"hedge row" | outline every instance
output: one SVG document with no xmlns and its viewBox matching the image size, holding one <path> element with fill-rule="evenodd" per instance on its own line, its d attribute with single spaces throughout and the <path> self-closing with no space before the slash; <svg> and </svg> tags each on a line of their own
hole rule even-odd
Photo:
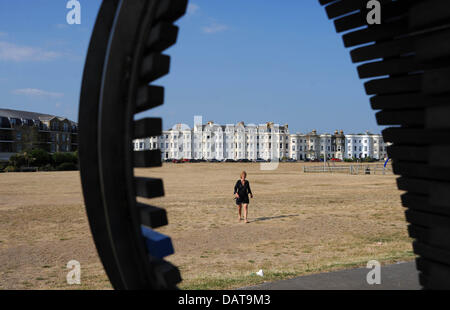
<svg viewBox="0 0 450 310">
<path fill-rule="evenodd" d="M 36 167 L 40 171 L 63 171 L 78 170 L 78 152 L 60 152 L 51 154 L 44 150 L 40 149 L 33 149 L 19 153 L 18 153 L 10 157 L 9 161 L 5 167 L 1 167 L 4 172 L 11 172 L 24 170 L 24 168 L 31 167 Z"/>
</svg>

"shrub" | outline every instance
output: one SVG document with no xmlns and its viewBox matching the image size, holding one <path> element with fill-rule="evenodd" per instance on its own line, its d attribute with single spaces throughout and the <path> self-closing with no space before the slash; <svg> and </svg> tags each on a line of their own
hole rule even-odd
<svg viewBox="0 0 450 310">
<path fill-rule="evenodd" d="M 376 161 L 374 158 L 370 157 L 366 157 L 366 159 L 365 157 L 363 161 L 366 162 L 372 162 Z"/>
<path fill-rule="evenodd" d="M 31 156 L 34 160 L 33 161 L 33 165 L 41 167 L 51 163 L 51 158 L 50 154 L 46 151 L 41 149 L 34 149 L 29 152 Z"/>
<path fill-rule="evenodd" d="M 56 170 L 59 171 L 69 171 L 78 170 L 78 168 L 76 164 L 69 162 L 64 162 L 57 166 Z"/>
<path fill-rule="evenodd" d="M 10 165 L 6 167 L 6 169 L 5 167 L 3 171 L 6 172 L 15 172 L 17 169 L 13 166 Z"/>
<path fill-rule="evenodd" d="M 54 171 L 55 169 L 51 164 L 47 164 L 47 165 L 41 167 L 40 166 L 38 170 L 41 171 Z"/>
<path fill-rule="evenodd" d="M 9 160 L 9 166 L 11 166 L 15 168 L 20 168 L 21 166 L 25 166 L 27 163 L 25 156 L 21 153 L 19 153 L 11 156 Z"/>
<path fill-rule="evenodd" d="M 57 167 L 64 163 L 71 163 L 75 165 L 77 164 L 78 160 L 77 153 L 71 153 L 67 152 L 65 153 L 59 152 L 53 154 L 52 157 L 53 164 Z"/>
</svg>

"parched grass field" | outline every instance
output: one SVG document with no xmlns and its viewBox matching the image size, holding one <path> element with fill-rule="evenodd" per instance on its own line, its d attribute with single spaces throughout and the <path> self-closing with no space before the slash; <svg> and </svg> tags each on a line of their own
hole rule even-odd
<svg viewBox="0 0 450 310">
<path fill-rule="evenodd" d="M 374 259 L 387 263 L 414 259 L 411 242 L 407 235 L 403 209 L 395 182 L 396 176 L 387 175 L 307 174 L 302 172 L 303 163 L 281 163 L 278 169 L 273 171 L 262 171 L 256 163 L 187 163 L 181 164 L 165 164 L 162 168 L 136 169 L 135 174 L 141 176 L 164 177 L 166 197 L 144 201 L 168 210 L 169 225 L 158 230 L 172 237 L 176 253 L 167 259 L 179 267 L 184 280 L 179 286 L 185 289 L 222 289 L 235 288 L 308 274 L 361 266 Z M 0 289 L 111 289 L 93 243 L 84 209 L 79 176 L 78 172 L 41 172 L 37 173 L 0 173 Z M 232 198 L 233 188 L 241 170 L 246 170 L 255 198 L 250 201 L 249 212 L 250 223 L 238 222 L 236 207 Z M 67 264 L 72 258 L 81 262 L 81 285 L 66 284 Z M 265 276 L 261 278 L 254 273 L 263 268 Z"/>
</svg>

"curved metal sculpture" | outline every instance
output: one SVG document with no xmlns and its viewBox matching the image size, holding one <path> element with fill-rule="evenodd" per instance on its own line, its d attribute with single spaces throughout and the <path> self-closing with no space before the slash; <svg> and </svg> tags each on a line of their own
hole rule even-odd
<svg viewBox="0 0 450 310">
<path fill-rule="evenodd" d="M 79 149 L 81 176 L 88 218 L 98 252 L 113 287 L 117 289 L 173 289 L 181 279 L 177 268 L 162 259 L 171 249 L 170 239 L 148 229 L 167 224 L 166 212 L 162 209 L 137 203 L 136 196 L 151 198 L 164 195 L 162 180 L 133 177 L 133 167 L 149 167 L 162 165 L 160 151 L 132 152 L 132 142 L 133 138 L 161 135 L 161 118 L 147 118 L 134 121 L 135 114 L 162 104 L 164 93 L 161 87 L 148 85 L 154 80 L 168 73 L 170 58 L 160 53 L 176 42 L 178 28 L 172 23 L 185 13 L 187 1 L 108 0 L 102 4 L 92 36 L 85 67 L 80 103 L 79 120 L 80 136 Z"/>
<path fill-rule="evenodd" d="M 150 198 L 164 195 L 162 180 L 134 177 L 133 167 L 161 166 L 161 155 L 159 151 L 132 152 L 132 139 L 161 135 L 161 119 L 153 118 L 134 120 L 135 114 L 163 104 L 163 88 L 149 84 L 168 73 L 170 58 L 160 53 L 175 43 L 179 29 L 172 23 L 185 13 L 188 0 L 105 0 L 101 6 L 92 36 L 84 71 L 79 114 L 80 141 L 79 152 L 84 197 L 91 229 L 98 252 L 113 287 L 117 289 L 174 289 L 181 279 L 178 269 L 162 258 L 173 251 L 169 238 L 150 229 L 168 224 L 164 209 L 137 203 L 136 196 Z M 397 180 L 399 188 L 408 192 L 401 195 L 409 225 L 410 236 L 414 238 L 414 251 L 418 254 L 417 267 L 420 272 L 420 282 L 426 288 L 450 288 L 450 185 L 450 162 L 445 155 L 450 153 L 450 94 L 450 2 L 438 0 L 382 0 L 382 24 L 358 29 L 366 24 L 366 0 L 318 0 L 324 6 L 329 18 L 333 19 L 337 32 L 350 31 L 343 36 L 345 47 L 357 47 L 350 52 L 353 62 L 367 62 L 357 67 L 360 78 L 382 77 L 364 83 L 373 109 L 382 110 L 376 114 L 379 125 L 396 125 L 383 131 L 384 140 L 394 142 L 387 151 L 393 160 L 394 172 L 402 176 Z"/>
</svg>

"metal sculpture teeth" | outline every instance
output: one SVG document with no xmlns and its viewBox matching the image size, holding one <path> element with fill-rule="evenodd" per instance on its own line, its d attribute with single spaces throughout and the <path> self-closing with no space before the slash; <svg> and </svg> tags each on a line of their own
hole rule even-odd
<svg viewBox="0 0 450 310">
<path fill-rule="evenodd" d="M 157 178 L 151 178 L 135 177 L 135 183 L 136 195 L 140 197 L 151 198 L 159 197 L 164 196 L 164 192 L 163 187 L 162 180 Z"/>
<path fill-rule="evenodd" d="M 140 113 L 158 106 L 162 105 L 164 101 L 164 88 L 160 86 L 146 85 L 142 85 L 139 89 L 137 93 L 136 100 L 136 104 L 135 113 Z"/>
<path fill-rule="evenodd" d="M 161 151 L 159 150 L 144 150 L 146 151 L 142 151 L 136 152 L 134 154 L 134 167 L 141 167 L 139 168 L 148 167 L 158 167 L 162 165 L 161 156 Z"/>
<path fill-rule="evenodd" d="M 424 288 L 450 288 L 450 239 L 448 235 L 450 224 L 450 174 L 450 162 L 445 159 L 450 149 L 450 94 L 450 2 L 435 0 L 389 0 L 381 1 L 382 21 L 380 25 L 367 25 L 364 29 L 359 28 L 366 25 L 367 1 L 345 0 L 318 0 L 325 6 L 329 18 L 335 18 L 334 23 L 337 32 L 356 29 L 343 35 L 344 47 L 355 47 L 350 53 L 353 62 L 376 61 L 359 65 L 358 72 L 360 78 L 386 77 L 371 80 L 365 83 L 366 94 L 371 95 L 371 107 L 379 111 L 376 115 L 379 125 L 396 125 L 382 131 L 384 140 L 394 144 L 388 148 L 388 153 L 393 162 L 394 172 L 403 176 L 398 180 L 399 188 L 407 191 L 402 197 L 402 204 L 407 207 L 406 218 L 410 223 L 408 230 L 411 237 L 417 239 L 414 243 L 414 252 L 420 256 L 417 261 L 417 267 L 420 272 L 420 281 Z M 444 238 L 442 232 L 447 232 Z"/>
<path fill-rule="evenodd" d="M 165 209 L 160 208 L 140 203 L 136 204 L 140 210 L 140 214 L 141 222 L 142 225 L 147 226 L 151 228 L 157 228 L 163 226 L 168 225 L 168 222 L 166 213 Z"/>
<path fill-rule="evenodd" d="M 160 118 L 144 118 L 133 122 L 135 123 L 134 124 L 134 138 L 139 139 L 137 138 L 142 138 L 161 135 L 162 131 L 162 119 Z"/>
</svg>

